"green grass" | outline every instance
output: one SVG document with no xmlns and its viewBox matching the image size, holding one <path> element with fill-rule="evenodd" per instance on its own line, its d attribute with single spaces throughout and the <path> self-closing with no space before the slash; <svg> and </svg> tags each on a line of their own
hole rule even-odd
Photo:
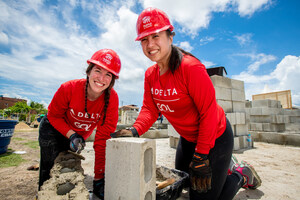
<svg viewBox="0 0 300 200">
<path fill-rule="evenodd" d="M 15 166 L 17 166 L 23 162 L 26 161 L 20 156 L 22 155 L 12 153 L 10 149 L 7 149 L 9 150 L 5 153 L 0 155 L 0 168 Z"/>
<path fill-rule="evenodd" d="M 39 142 L 37 141 L 29 141 L 23 144 L 29 147 L 34 149 L 38 149 L 39 147 Z"/>
<path fill-rule="evenodd" d="M 18 141 L 24 141 L 25 139 L 24 138 L 12 137 L 11 140 Z"/>
</svg>

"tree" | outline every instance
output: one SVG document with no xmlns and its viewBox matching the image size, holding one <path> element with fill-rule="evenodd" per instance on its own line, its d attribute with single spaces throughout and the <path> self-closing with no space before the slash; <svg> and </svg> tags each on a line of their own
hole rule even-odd
<svg viewBox="0 0 300 200">
<path fill-rule="evenodd" d="M 11 110 L 11 113 L 19 113 L 23 114 L 24 113 L 28 113 L 31 108 L 31 107 L 26 104 L 26 102 L 18 102 L 14 104 L 15 105 L 8 108 Z"/>
</svg>

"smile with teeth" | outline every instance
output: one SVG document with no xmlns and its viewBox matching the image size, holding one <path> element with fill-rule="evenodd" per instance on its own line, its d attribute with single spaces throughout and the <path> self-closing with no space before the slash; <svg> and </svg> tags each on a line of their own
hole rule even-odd
<svg viewBox="0 0 300 200">
<path fill-rule="evenodd" d="M 153 50 L 149 51 L 150 56 L 151 55 L 154 54 L 158 52 L 158 50 Z"/>
<path fill-rule="evenodd" d="M 96 85 L 102 87 L 104 86 L 104 84 L 97 82 L 95 82 Z"/>
</svg>

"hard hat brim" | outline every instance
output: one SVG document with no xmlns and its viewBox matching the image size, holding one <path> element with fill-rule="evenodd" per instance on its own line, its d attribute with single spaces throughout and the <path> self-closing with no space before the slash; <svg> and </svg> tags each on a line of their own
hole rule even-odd
<svg viewBox="0 0 300 200">
<path fill-rule="evenodd" d="M 170 31 L 173 31 L 174 27 L 171 25 L 167 25 L 163 27 L 162 28 L 150 31 L 146 31 L 143 33 L 142 33 L 139 35 L 138 36 L 135 40 L 136 41 L 140 41 L 142 38 L 152 34 L 157 33 L 170 29 Z"/>
<path fill-rule="evenodd" d="M 107 67 L 100 62 L 95 60 L 89 59 L 87 61 L 88 64 L 92 63 L 98 66 L 103 68 L 111 73 L 116 76 L 116 80 L 117 79 L 119 78 L 119 74 L 112 70 Z"/>
</svg>

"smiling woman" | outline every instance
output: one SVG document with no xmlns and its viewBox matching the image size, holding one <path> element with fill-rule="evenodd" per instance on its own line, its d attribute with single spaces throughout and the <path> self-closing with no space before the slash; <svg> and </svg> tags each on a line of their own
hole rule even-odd
<svg viewBox="0 0 300 200">
<path fill-rule="evenodd" d="M 39 183 L 39 190 L 43 183 L 50 178 L 49 174 L 55 159 L 60 152 L 70 150 L 79 153 L 85 146 L 85 141 L 97 127 L 94 144 L 95 155 L 94 180 L 94 194 L 103 200 L 104 192 L 104 175 L 105 171 L 104 167 L 105 157 L 106 140 L 110 138 L 110 134 L 116 129 L 118 118 L 118 96 L 116 92 L 113 88 L 116 79 L 119 78 L 119 74 L 121 67 L 121 63 L 119 57 L 116 52 L 110 49 L 103 49 L 94 53 L 92 57 L 87 60 L 88 66 L 86 70 L 87 79 L 80 79 L 72 80 L 62 84 L 55 94 L 48 108 L 48 113 L 42 120 L 40 124 L 39 137 L 39 142 L 41 150 L 40 172 Z"/>
</svg>

